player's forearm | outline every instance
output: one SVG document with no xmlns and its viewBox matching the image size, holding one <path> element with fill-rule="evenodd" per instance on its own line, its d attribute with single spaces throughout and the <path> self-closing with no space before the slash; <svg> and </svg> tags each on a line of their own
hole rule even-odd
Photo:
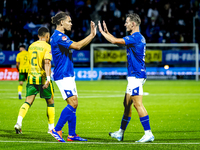
<svg viewBox="0 0 200 150">
<path fill-rule="evenodd" d="M 106 39 L 108 41 L 111 43 L 115 44 L 116 39 L 113 35 L 108 32 L 109 33 L 102 32 L 101 33 Z"/>
<path fill-rule="evenodd" d="M 16 67 L 19 72 L 19 65 L 17 61 L 16 66 Z"/>
<path fill-rule="evenodd" d="M 113 37 L 114 38 L 115 38 L 111 33 L 107 32 L 108 35 Z"/>
<path fill-rule="evenodd" d="M 82 40 L 78 42 L 77 43 L 79 47 L 79 49 L 77 50 L 79 50 L 84 47 L 88 45 L 92 40 L 94 37 L 94 36 L 90 34 L 91 35 L 89 35 L 85 38 Z"/>
<path fill-rule="evenodd" d="M 115 44 L 119 46 L 125 46 L 125 42 L 123 38 L 117 38 L 113 36 L 113 35 L 109 33 L 101 32 L 101 33 L 106 39 L 108 41 L 113 44 Z"/>
<path fill-rule="evenodd" d="M 52 61 L 48 60 L 49 61 L 45 60 L 45 67 L 44 65 L 45 68 L 46 76 L 50 76 L 51 74 L 51 62 Z"/>
</svg>

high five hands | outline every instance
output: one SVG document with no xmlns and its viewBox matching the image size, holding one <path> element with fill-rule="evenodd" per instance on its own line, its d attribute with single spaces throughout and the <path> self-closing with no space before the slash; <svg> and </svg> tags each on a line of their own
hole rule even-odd
<svg viewBox="0 0 200 150">
<path fill-rule="evenodd" d="M 106 25 L 105 21 L 103 21 L 103 29 L 102 29 L 100 21 L 98 21 L 99 32 L 102 33 L 102 32 L 109 33 Z"/>
<path fill-rule="evenodd" d="M 94 38 L 96 34 L 96 30 L 97 26 L 95 26 L 95 24 L 92 20 L 90 24 L 91 28 L 91 34 Z"/>
<path fill-rule="evenodd" d="M 102 29 L 100 21 L 98 21 L 99 32 L 102 33 L 102 32 L 109 33 L 106 25 L 105 21 L 103 21 L 103 29 Z M 90 24 L 91 28 L 91 35 L 94 37 L 96 34 L 97 25 L 96 27 L 95 24 L 92 20 Z"/>
</svg>

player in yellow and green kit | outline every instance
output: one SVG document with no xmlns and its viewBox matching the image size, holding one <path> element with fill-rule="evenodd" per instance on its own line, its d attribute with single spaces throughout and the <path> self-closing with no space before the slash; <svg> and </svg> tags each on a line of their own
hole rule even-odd
<svg viewBox="0 0 200 150">
<path fill-rule="evenodd" d="M 51 47 L 47 42 L 49 41 L 50 35 L 49 31 L 46 27 L 42 27 L 38 30 L 38 34 L 39 40 L 31 44 L 28 49 L 29 56 L 29 60 L 30 64 L 26 88 L 26 98 L 25 102 L 21 107 L 19 111 L 17 122 L 15 126 L 14 127 L 16 131 L 17 135 L 22 133 L 21 129 L 22 125 L 22 121 L 26 114 L 28 110 L 33 103 L 37 94 L 40 93 L 40 97 L 45 99 L 47 103 L 47 109 L 48 125 L 48 129 L 49 131 L 53 129 L 54 127 L 55 110 L 54 106 L 53 91 L 53 87 L 52 83 L 50 79 L 51 69 L 51 61 L 52 57 L 51 52 Z"/>
<path fill-rule="evenodd" d="M 19 80 L 18 91 L 19 99 L 23 99 L 22 98 L 21 94 L 22 96 L 23 81 L 25 81 L 27 78 L 29 67 L 29 55 L 25 48 L 25 45 L 20 45 L 19 48 L 20 53 L 18 53 L 16 60 L 16 67 L 19 72 Z"/>
</svg>

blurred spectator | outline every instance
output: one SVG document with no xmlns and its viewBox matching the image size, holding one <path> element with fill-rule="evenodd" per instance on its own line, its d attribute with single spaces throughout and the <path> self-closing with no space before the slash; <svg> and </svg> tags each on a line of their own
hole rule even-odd
<svg viewBox="0 0 200 150">
<path fill-rule="evenodd" d="M 103 20 L 107 21 L 108 17 L 108 5 L 107 1 L 105 1 L 102 6 L 100 11 L 99 12 L 100 15 L 102 19 Z"/>
<path fill-rule="evenodd" d="M 157 20 L 159 13 L 155 5 L 154 5 L 148 9 L 148 13 L 147 16 L 149 19 L 150 20 L 155 22 Z"/>
<path fill-rule="evenodd" d="M 121 17 L 121 12 L 117 7 L 114 11 L 114 17 L 118 18 L 119 20 Z"/>
<path fill-rule="evenodd" d="M 3 3 L 3 16 L 6 16 L 7 8 L 7 0 L 4 0 Z"/>
<path fill-rule="evenodd" d="M 26 8 L 27 10 L 28 2 L 27 0 L 23 0 L 23 7 L 24 11 Z"/>
<path fill-rule="evenodd" d="M 38 11 L 38 0 L 32 0 L 32 13 L 37 13 Z"/>
<path fill-rule="evenodd" d="M 3 38 L 4 32 L 5 34 L 5 30 L 1 25 L 0 30 L 0 39 Z"/>
</svg>

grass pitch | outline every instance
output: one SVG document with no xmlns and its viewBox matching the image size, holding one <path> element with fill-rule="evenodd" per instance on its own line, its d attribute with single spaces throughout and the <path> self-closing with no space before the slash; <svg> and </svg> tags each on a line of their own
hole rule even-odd
<svg viewBox="0 0 200 150">
<path fill-rule="evenodd" d="M 115 139 L 109 137 L 108 133 L 119 129 L 123 112 L 123 99 L 127 84 L 127 80 L 106 80 L 102 81 L 76 81 L 77 86 L 79 105 L 77 111 L 77 128 L 76 132 L 82 137 L 88 139 L 88 142 L 76 142 L 58 143 L 51 135 L 47 133 L 48 128 L 47 124 L 46 109 L 46 103 L 44 99 L 40 99 L 38 94 L 32 106 L 29 110 L 23 121 L 23 125 L 22 130 L 23 134 L 19 135 L 15 134 L 14 126 L 17 120 L 19 109 L 25 100 L 25 83 L 23 86 L 23 100 L 18 100 L 18 96 L 17 91 L 18 81 L 0 81 L 0 149 L 64 149 L 147 149 L 163 149 L 200 149 L 200 82 L 180 80 L 178 81 L 157 81 L 147 80 L 144 86 L 144 92 L 149 95 L 143 95 L 143 103 L 147 110 L 150 117 L 150 122 L 153 133 L 155 137 L 155 141 L 151 143 L 139 144 L 134 142 L 143 136 L 143 129 L 136 111 L 133 110 L 132 118 L 126 130 L 123 142 L 119 142 Z M 55 83 L 54 82 L 55 92 L 55 125 L 57 122 L 62 110 L 67 104 L 62 98 L 60 93 Z M 62 137 L 66 140 L 68 133 L 67 123 L 63 129 L 64 133 Z"/>
</svg>

